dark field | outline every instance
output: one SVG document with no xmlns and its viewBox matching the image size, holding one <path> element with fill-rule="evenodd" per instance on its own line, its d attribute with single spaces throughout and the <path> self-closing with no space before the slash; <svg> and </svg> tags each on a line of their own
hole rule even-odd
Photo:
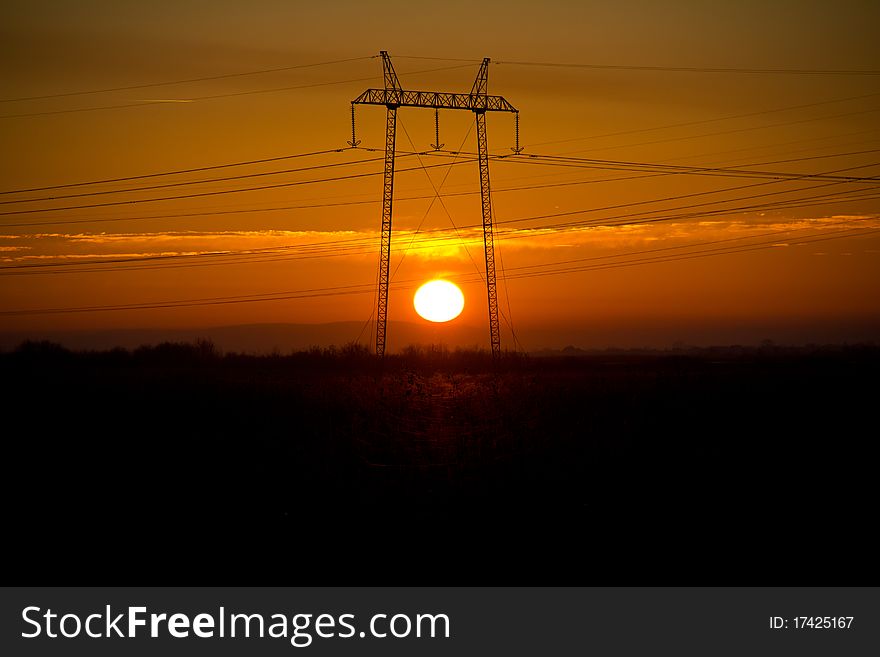
<svg viewBox="0 0 880 657">
<path fill-rule="evenodd" d="M 72 353 L 48 344 L 29 344 L 0 356 L 4 406 L 8 568 L 72 583 L 137 582 L 440 584 L 706 584 L 863 583 L 875 555 L 877 500 L 877 387 L 880 347 L 726 349 L 652 354 L 597 354 L 574 358 L 508 357 L 495 368 L 485 354 L 411 353 L 379 362 L 356 348 L 273 357 L 219 356 L 210 345 L 166 345 L 129 352 Z"/>
</svg>

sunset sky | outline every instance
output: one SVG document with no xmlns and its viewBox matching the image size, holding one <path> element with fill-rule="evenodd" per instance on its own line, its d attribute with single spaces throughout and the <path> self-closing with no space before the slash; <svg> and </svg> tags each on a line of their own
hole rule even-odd
<svg viewBox="0 0 880 657">
<path fill-rule="evenodd" d="M 491 165 L 504 345 L 511 348 L 510 324 L 526 349 L 573 344 L 587 347 L 756 342 L 834 342 L 880 339 L 880 5 L 876 2 L 653 2 L 472 2 L 128 1 L 5 2 L 0 32 L 0 224 L 0 330 L 36 335 L 60 329 L 191 328 L 263 323 L 367 322 L 374 313 L 385 108 L 357 106 L 357 150 L 343 150 L 351 137 L 350 101 L 366 88 L 382 86 L 381 50 L 388 50 L 405 89 L 468 92 L 483 57 L 490 57 L 489 93 L 503 96 L 520 111 L 522 155 L 513 158 L 514 122 L 511 114 L 488 115 Z M 470 112 L 440 111 L 440 139 L 446 152 L 431 153 L 435 118 L 429 109 L 401 108 L 398 118 L 390 320 L 423 323 L 411 305 L 416 285 L 438 276 L 457 281 L 466 295 L 465 312 L 450 324 L 487 331 L 474 118 Z"/>
</svg>

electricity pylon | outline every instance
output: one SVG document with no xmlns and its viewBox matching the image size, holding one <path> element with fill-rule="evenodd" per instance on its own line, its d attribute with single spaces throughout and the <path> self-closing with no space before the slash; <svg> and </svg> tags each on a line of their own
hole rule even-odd
<svg viewBox="0 0 880 657">
<path fill-rule="evenodd" d="M 491 350 L 496 359 L 501 353 L 498 302 L 497 293 L 486 123 L 485 112 L 498 111 L 515 113 L 517 120 L 517 142 L 513 152 L 519 153 L 518 132 L 518 111 L 504 97 L 487 95 L 489 58 L 484 58 L 471 91 L 467 94 L 403 90 L 387 52 L 381 50 L 384 78 L 384 89 L 368 89 L 352 101 L 352 117 L 355 104 L 383 105 L 387 108 L 386 123 L 385 158 L 378 293 L 376 344 L 376 354 L 383 357 L 385 352 L 392 223 L 392 215 L 397 109 L 401 106 L 431 108 L 436 112 L 440 109 L 468 110 L 474 113 L 476 119 L 485 259 Z M 352 148 L 357 146 L 352 122 Z"/>
</svg>

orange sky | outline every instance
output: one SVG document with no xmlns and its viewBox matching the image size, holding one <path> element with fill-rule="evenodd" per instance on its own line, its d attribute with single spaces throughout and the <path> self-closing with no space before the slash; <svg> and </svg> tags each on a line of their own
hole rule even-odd
<svg viewBox="0 0 880 657">
<path fill-rule="evenodd" d="M 502 62 L 490 68 L 489 89 L 520 109 L 525 153 L 668 165 L 744 168 L 790 174 L 880 176 L 880 75 L 832 75 L 530 66 L 515 62 L 577 63 L 604 66 L 853 70 L 880 70 L 877 3 L 745 2 L 655 2 L 443 3 L 427 14 L 419 2 L 237 3 L 10 2 L 0 33 L 4 88 L 0 110 L 0 192 L 147 174 L 343 148 L 350 137 L 349 102 L 368 86 L 381 86 L 380 48 L 390 52 L 404 88 L 467 92 L 483 56 Z M 587 346 L 725 342 L 766 337 L 782 341 L 875 339 L 880 320 L 880 201 L 876 182 L 671 175 L 537 163 L 522 157 L 491 162 L 499 253 L 509 280 L 499 280 L 501 306 L 528 348 L 582 342 Z M 380 212 L 381 176 L 313 183 L 324 178 L 381 172 L 385 109 L 360 106 L 357 115 L 359 150 L 131 181 L 2 195 L 0 209 L 0 330 L 204 327 L 248 323 L 366 321 L 373 310 Z M 467 301 L 459 326 L 486 327 L 485 291 L 477 279 L 482 257 L 477 166 L 434 154 L 397 158 L 390 319 L 416 322 L 410 285 L 440 275 L 461 281 Z M 289 297 L 333 287 L 334 296 L 106 312 L 27 314 L 13 311 L 160 303 L 278 293 Z M 434 139 L 432 111 L 404 107 L 399 113 L 397 150 L 429 150 Z M 440 129 L 445 149 L 475 151 L 472 114 L 442 111 Z M 513 142 L 513 117 L 498 113 L 488 116 L 490 151 L 508 155 Z M 15 99 L 216 76 L 220 79 L 82 95 L 11 101 Z M 277 188 L 163 201 L 146 199 L 275 184 Z M 107 194 L 102 192 L 244 175 L 248 178 Z M 355 61 L 236 77 L 232 74 L 351 58 Z M 228 256 L 128 261 L 218 251 L 239 252 Z M 134 200 L 138 203 L 58 211 L 50 208 Z M 21 265 L 54 265 L 37 274 Z M 641 219 L 661 222 L 609 226 Z M 278 248 L 251 256 L 240 251 Z"/>
</svg>

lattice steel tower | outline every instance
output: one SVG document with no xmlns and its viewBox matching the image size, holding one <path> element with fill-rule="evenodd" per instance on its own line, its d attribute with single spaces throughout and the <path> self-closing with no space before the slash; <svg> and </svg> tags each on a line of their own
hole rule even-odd
<svg viewBox="0 0 880 657">
<path fill-rule="evenodd" d="M 516 115 L 517 123 L 515 153 L 519 152 L 518 110 L 502 97 L 487 95 L 489 58 L 484 58 L 470 94 L 402 90 L 387 51 L 381 51 L 384 76 L 384 89 L 368 89 L 352 101 L 352 141 L 348 143 L 354 148 L 359 144 L 354 133 L 354 104 L 384 105 L 387 109 L 386 122 L 385 157 L 378 292 L 376 340 L 376 354 L 383 357 L 385 352 L 389 280 L 397 109 L 402 106 L 440 109 L 468 110 L 474 112 L 476 119 L 481 198 L 491 350 L 493 357 L 498 357 L 501 350 L 499 316 L 496 279 L 493 228 L 491 204 L 489 166 L 486 126 L 486 112 L 494 111 L 511 112 Z M 438 136 L 436 148 L 440 145 Z"/>
</svg>

